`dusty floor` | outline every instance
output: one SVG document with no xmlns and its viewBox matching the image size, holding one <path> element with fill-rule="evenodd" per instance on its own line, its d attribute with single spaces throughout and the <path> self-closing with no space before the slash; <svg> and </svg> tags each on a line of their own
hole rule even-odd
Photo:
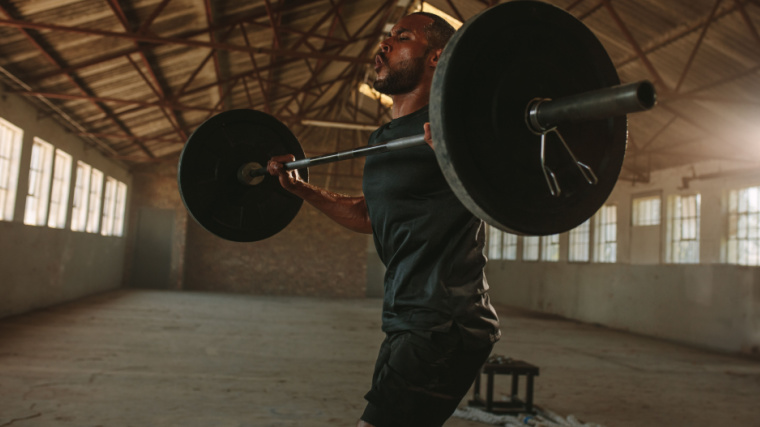
<svg viewBox="0 0 760 427">
<path fill-rule="evenodd" d="M 379 330 L 380 300 L 330 300 L 127 290 L 100 295 L 25 315 L 0 320 L 0 426 L 255 426 L 353 426 L 361 411 L 377 348 L 382 336 Z M 540 367 L 535 394 L 536 404 L 560 414 L 611 427 L 654 426 L 760 426 L 760 361 L 698 350 L 606 329 L 499 307 L 504 335 L 494 352 L 527 361 Z M 453 417 L 445 427 L 470 427 L 486 425 Z M 509 384 L 497 381 L 497 391 L 505 392 Z"/>
</svg>

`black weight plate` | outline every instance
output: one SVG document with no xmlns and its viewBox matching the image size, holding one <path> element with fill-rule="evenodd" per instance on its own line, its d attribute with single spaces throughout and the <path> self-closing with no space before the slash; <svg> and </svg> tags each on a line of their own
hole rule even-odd
<svg viewBox="0 0 760 427">
<path fill-rule="evenodd" d="M 304 158 L 303 150 L 295 137 L 286 126 L 273 117 L 260 111 L 241 109 L 221 113 L 205 121 L 195 130 L 186 143 L 180 156 L 178 175 L 179 190 L 184 204 L 192 217 L 206 230 L 224 239 L 241 242 L 251 242 L 265 239 L 277 233 L 287 226 L 297 214 L 302 204 L 302 200 L 283 189 L 275 177 L 267 176 L 260 184 L 251 186 L 242 183 L 237 179 L 238 168 L 250 162 L 256 162 L 265 167 L 269 159 L 275 155 L 292 154 L 298 159 Z M 308 182 L 308 170 L 302 169 L 298 172 Z"/>
<path fill-rule="evenodd" d="M 559 125 L 558 129 L 580 162 L 589 166 L 600 180 L 596 185 L 588 184 L 556 136 L 547 135 L 546 164 L 554 171 L 562 191 L 559 197 L 552 196 L 543 174 L 540 162 L 540 136 L 529 131 L 525 123 L 525 108 L 536 97 L 554 99 L 620 84 L 617 73 L 603 46 L 586 26 L 564 10 L 548 4 L 534 1 L 513 1 L 490 8 L 468 21 L 454 35 L 444 51 L 434 76 L 431 97 L 430 118 L 438 161 L 449 183 L 459 198 L 476 216 L 505 231 L 527 235 L 550 235 L 570 230 L 588 219 L 603 205 L 616 183 L 624 158 L 627 139 L 627 118 L 623 117 Z"/>
</svg>

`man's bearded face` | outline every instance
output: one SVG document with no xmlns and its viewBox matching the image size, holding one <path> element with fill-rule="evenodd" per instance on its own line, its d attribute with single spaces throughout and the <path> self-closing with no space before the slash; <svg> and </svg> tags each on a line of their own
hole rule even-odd
<svg viewBox="0 0 760 427">
<path fill-rule="evenodd" d="M 387 62 L 385 56 L 381 54 L 381 56 L 387 69 L 387 72 L 384 78 L 376 80 L 373 85 L 374 89 L 383 94 L 392 95 L 407 93 L 413 90 L 419 83 L 423 74 L 425 59 L 424 57 L 403 60 L 396 65 L 395 69 L 390 67 Z"/>
</svg>

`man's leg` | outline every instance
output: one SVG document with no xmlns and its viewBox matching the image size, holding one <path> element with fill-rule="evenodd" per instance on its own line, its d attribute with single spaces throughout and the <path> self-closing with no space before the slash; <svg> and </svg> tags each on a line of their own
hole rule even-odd
<svg viewBox="0 0 760 427">
<path fill-rule="evenodd" d="M 390 334 L 383 343 L 376 364 L 372 387 L 365 397 L 369 402 L 358 426 L 396 427 L 401 426 L 428 427 L 441 426 L 454 410 L 469 389 L 477 374 L 491 352 L 492 344 L 473 349 L 465 347 L 458 329 L 454 328 L 451 332 L 407 331 Z"/>
</svg>

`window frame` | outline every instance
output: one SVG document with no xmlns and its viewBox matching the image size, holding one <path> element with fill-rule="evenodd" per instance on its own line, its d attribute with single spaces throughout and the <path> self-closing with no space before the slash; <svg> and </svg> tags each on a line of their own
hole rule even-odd
<svg viewBox="0 0 760 427">
<path fill-rule="evenodd" d="M 101 228 L 100 234 L 104 236 L 113 236 L 113 229 L 114 215 L 116 204 L 116 194 L 117 180 L 110 176 L 106 176 L 105 185 L 102 209 Z"/>
<path fill-rule="evenodd" d="M 599 209 L 594 218 L 594 251 L 593 256 L 594 262 L 601 263 L 617 263 L 617 239 L 618 233 L 617 208 L 617 204 L 605 204 Z M 610 216 L 614 217 L 614 221 L 609 221 Z"/>
<path fill-rule="evenodd" d="M 517 259 L 517 235 L 503 231 L 488 224 L 487 251 L 488 258 L 494 260 L 502 260 L 513 261 Z"/>
<path fill-rule="evenodd" d="M 26 225 L 39 226 L 43 226 L 47 224 L 47 220 L 51 181 L 52 177 L 53 161 L 55 149 L 53 145 L 35 136 L 33 141 L 32 152 L 29 169 L 29 180 L 24 215 L 24 222 Z"/>
<path fill-rule="evenodd" d="M 20 167 L 21 153 L 23 142 L 23 130 L 4 119 L 0 117 L 0 220 L 7 221 L 12 221 L 14 217 Z"/>
<path fill-rule="evenodd" d="M 517 260 L 518 236 L 514 234 L 506 232 L 502 232 L 502 251 L 503 259 L 513 261 Z"/>
<path fill-rule="evenodd" d="M 74 191 L 72 202 L 72 212 L 70 230 L 77 232 L 85 232 L 87 224 L 87 217 L 89 209 L 90 183 L 92 172 L 92 166 L 80 160 L 77 163 Z"/>
<path fill-rule="evenodd" d="M 101 214 L 104 180 L 105 174 L 98 169 L 93 167 L 91 171 L 89 201 L 88 206 L 87 221 L 85 231 L 89 233 L 99 233 L 100 229 Z"/>
<path fill-rule="evenodd" d="M 724 263 L 733 265 L 754 266 L 760 266 L 760 186 L 752 186 L 728 191 L 728 197 L 726 209 L 726 234 L 722 257 Z M 747 192 L 754 196 L 754 201 L 741 202 L 741 192 Z M 743 232 L 747 234 L 744 239 L 737 235 Z M 748 206 L 742 210 L 742 203 Z"/>
<path fill-rule="evenodd" d="M 127 185 L 111 176 L 106 176 L 105 187 L 101 225 L 101 235 L 106 236 L 114 236 L 119 237 L 123 236 L 124 226 L 126 211 Z"/>
<path fill-rule="evenodd" d="M 522 260 L 525 261 L 535 262 L 540 260 L 541 251 L 540 250 L 540 236 L 523 236 L 523 241 Z"/>
<path fill-rule="evenodd" d="M 54 159 L 54 166 L 52 176 L 47 225 L 52 228 L 63 229 L 66 225 L 69 203 L 69 197 L 71 181 L 71 167 L 73 159 L 71 155 L 56 147 Z"/>
<path fill-rule="evenodd" d="M 568 232 L 568 262 L 577 263 L 586 263 L 590 262 L 591 244 L 591 217 L 581 224 Z M 583 248 L 583 257 L 579 258 L 576 256 L 579 248 Z"/>
<path fill-rule="evenodd" d="M 112 232 L 112 235 L 119 237 L 123 236 L 124 230 L 126 211 L 127 195 L 127 184 L 117 180 L 116 189 L 116 198 L 114 214 L 114 220 Z"/>
<path fill-rule="evenodd" d="M 661 226 L 662 221 L 662 195 L 658 192 L 655 193 L 639 194 L 633 196 L 631 200 L 631 227 Z M 637 209 L 637 204 L 644 204 L 648 201 L 654 201 L 657 200 L 656 207 L 651 206 L 647 209 L 645 204 L 641 209 Z M 647 218 L 648 215 L 656 216 L 656 219 Z"/>
<path fill-rule="evenodd" d="M 690 194 L 674 194 L 669 196 L 666 217 L 666 263 L 671 264 L 698 264 L 700 260 L 701 196 L 698 192 Z M 690 200 L 694 199 L 694 216 L 687 216 L 683 215 L 683 200 Z M 682 238 L 683 234 L 687 234 L 687 238 Z M 685 226 L 692 230 L 684 230 Z"/>
<path fill-rule="evenodd" d="M 552 262 L 558 262 L 560 253 L 560 235 L 558 234 L 549 235 L 541 236 L 540 245 L 541 257 L 541 261 Z"/>
</svg>

